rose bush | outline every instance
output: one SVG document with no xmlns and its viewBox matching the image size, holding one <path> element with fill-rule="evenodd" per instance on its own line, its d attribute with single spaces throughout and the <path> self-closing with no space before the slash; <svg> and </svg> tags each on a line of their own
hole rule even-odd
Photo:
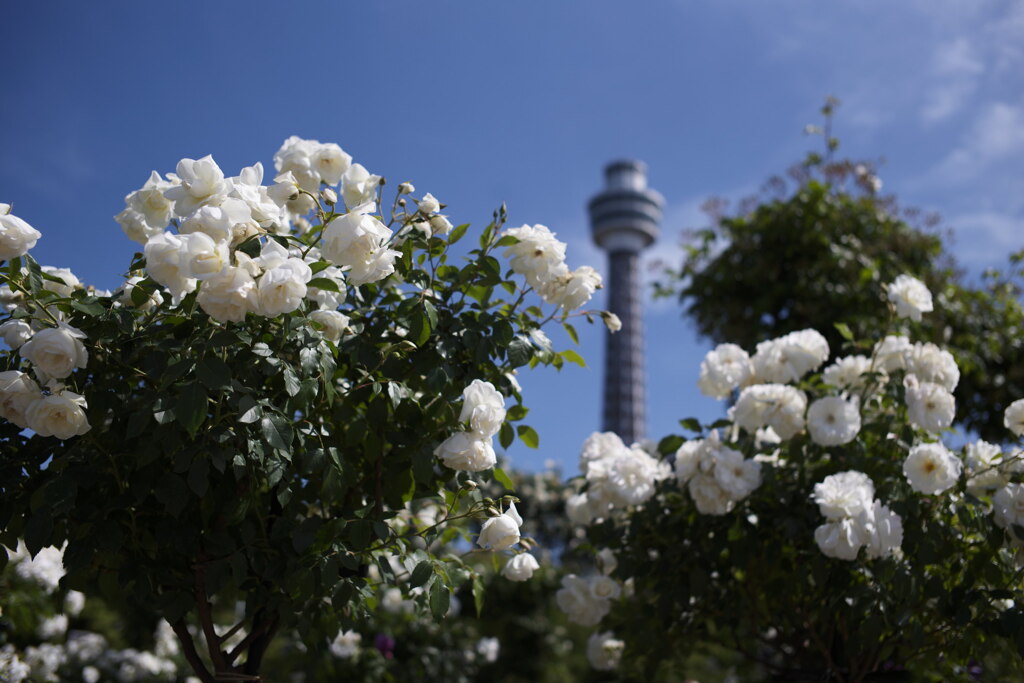
<svg viewBox="0 0 1024 683">
<path fill-rule="evenodd" d="M 597 670 L 619 667 L 619 676 L 629 680 L 673 680 L 688 673 L 688 659 L 713 642 L 752 679 L 862 681 L 902 675 L 922 680 L 949 680 L 977 674 L 1014 680 L 1024 671 L 1018 652 L 1024 652 L 1024 525 L 1024 451 L 978 440 L 953 448 L 942 442 L 953 420 L 958 372 L 951 354 L 931 343 L 917 343 L 903 335 L 904 318 L 915 320 L 931 308 L 931 295 L 918 280 L 905 275 L 877 295 L 888 300 L 892 314 L 873 339 L 857 340 L 843 324 L 836 328 L 845 341 L 836 358 L 822 335 L 810 329 L 760 343 L 752 356 L 732 344 L 716 348 L 703 361 L 699 386 L 707 395 L 732 398 L 727 418 L 705 426 L 690 418 L 681 423 L 694 437 L 668 436 L 647 453 L 608 434 L 591 436 L 582 447 L 578 493 L 568 512 L 598 552 L 597 566 L 586 575 L 566 577 L 555 598 L 571 620 L 595 629 L 589 659 Z M 1008 440 L 1019 433 L 1022 404 L 1002 405 Z M 632 463 L 628 476 L 615 476 L 625 459 Z"/>
<path fill-rule="evenodd" d="M 29 252 L 41 235 L 2 206 L 0 296 L 9 315 L 1 322 L 10 351 L 0 353 L 0 542 L 13 550 L 22 538 L 30 557 L 52 546 L 63 547 L 64 586 L 166 619 L 179 641 L 182 655 L 203 682 L 224 676 L 255 676 L 277 633 L 296 633 L 309 652 L 321 652 L 372 614 L 384 593 L 443 620 L 453 591 L 469 585 L 479 609 L 486 566 L 458 538 L 505 553 L 522 540 L 513 496 L 485 496 L 479 484 L 507 480 L 495 466 L 492 437 L 505 449 L 517 438 L 536 447 L 537 433 L 519 422 L 527 413 L 513 372 L 521 366 L 582 361 L 574 351 L 555 352 L 539 328 L 584 304 L 601 280 L 591 269 L 567 270 L 563 244 L 543 225 L 504 230 L 504 206 L 460 263 L 451 249 L 468 234 L 468 225 L 452 226 L 435 197 L 411 200 L 412 186 L 403 182 L 389 208 L 381 203 L 384 183 L 334 145 L 292 137 L 276 152 L 274 182 L 266 186 L 259 162 L 227 177 L 211 156 L 180 161 L 174 174 L 153 174 L 116 218 L 127 235 L 141 244 L 124 285 L 112 294 L 83 287 L 69 270 L 41 267 Z M 430 521 L 395 522 L 429 500 L 437 512 Z M 553 307 L 548 313 L 526 301 L 532 291 Z M 525 577 L 530 561 L 517 559 L 516 579 Z M 512 260 L 511 270 L 499 260 L 501 248 Z M 232 623 L 214 627 L 225 609 Z M 484 521 L 476 540 L 472 520 Z"/>
</svg>

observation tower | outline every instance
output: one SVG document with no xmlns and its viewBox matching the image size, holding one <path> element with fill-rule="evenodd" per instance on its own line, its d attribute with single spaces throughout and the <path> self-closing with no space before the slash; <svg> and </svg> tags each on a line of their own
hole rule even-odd
<svg viewBox="0 0 1024 683">
<path fill-rule="evenodd" d="M 665 201 L 659 193 L 647 187 L 646 164 L 635 160 L 618 160 L 605 167 L 605 189 L 590 200 L 588 206 L 593 238 L 598 247 L 608 252 L 607 309 L 618 316 L 623 324 L 621 330 L 615 333 L 606 332 L 606 347 L 603 392 L 603 430 L 615 432 L 628 445 L 645 437 L 645 372 L 642 297 L 639 272 L 640 252 L 655 241 Z"/>
</svg>

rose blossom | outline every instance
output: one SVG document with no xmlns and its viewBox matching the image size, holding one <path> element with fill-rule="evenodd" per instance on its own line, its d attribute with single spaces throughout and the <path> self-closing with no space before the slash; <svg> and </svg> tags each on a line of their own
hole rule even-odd
<svg viewBox="0 0 1024 683">
<path fill-rule="evenodd" d="M 348 328 L 350 322 L 349 317 L 337 311 L 329 310 L 317 310 L 309 314 L 310 320 L 322 326 L 324 337 L 333 342 L 337 343 Z"/>
<path fill-rule="evenodd" d="M 27 428 L 26 411 L 32 403 L 42 398 L 41 390 L 35 381 L 27 374 L 16 370 L 0 371 L 0 417 L 6 419 L 23 428 Z"/>
<path fill-rule="evenodd" d="M 20 349 L 21 356 L 30 361 L 45 379 L 62 379 L 67 377 L 77 368 L 85 368 L 89 356 L 81 340 L 86 336 L 79 330 L 62 322 L 58 328 L 46 328 L 35 333 Z"/>
<path fill-rule="evenodd" d="M 473 431 L 482 438 L 489 438 L 498 432 L 506 416 L 506 411 L 504 405 L 504 398 L 491 383 L 477 379 L 464 389 L 462 396 L 464 401 L 459 418 L 460 422 L 468 423 Z"/>
<path fill-rule="evenodd" d="M 5 344 L 14 350 L 18 349 L 33 336 L 33 331 L 30 325 L 22 320 L 8 320 L 0 325 L 0 338 L 2 338 Z"/>
<path fill-rule="evenodd" d="M 961 460 L 940 443 L 924 443 L 913 446 L 903 464 L 903 471 L 912 489 L 918 492 L 928 494 L 939 494 L 951 488 L 961 474 L 962 466 Z"/>
<path fill-rule="evenodd" d="M 522 553 L 516 555 L 507 562 L 501 573 L 502 576 L 512 581 L 519 582 L 525 581 L 531 578 L 535 570 L 539 569 L 539 564 L 535 557 L 528 553 Z"/>
<path fill-rule="evenodd" d="M 1004 426 L 1018 436 L 1024 435 L 1024 399 L 1018 399 L 1012 403 L 1006 409 L 1004 413 Z"/>
<path fill-rule="evenodd" d="M 480 471 L 492 468 L 497 463 L 490 437 L 482 438 L 474 432 L 456 432 L 437 447 L 433 453 L 448 467 L 455 470 L 474 471 Z"/>
<path fill-rule="evenodd" d="M 835 446 L 849 443 L 857 436 L 861 426 L 861 418 L 856 405 L 839 397 L 824 397 L 814 402 L 809 408 L 807 414 L 807 422 L 808 430 L 813 441 L 819 445 L 828 446 Z"/>
<path fill-rule="evenodd" d="M 713 350 L 707 353 L 700 366 L 700 376 L 698 380 L 698 387 L 703 394 L 718 399 L 723 399 L 729 396 L 732 391 L 740 386 L 751 376 L 753 369 L 749 356 L 740 346 L 733 344 L 720 344 Z"/>
<path fill-rule="evenodd" d="M 518 543 L 520 539 L 519 529 L 523 522 L 521 517 L 516 510 L 514 502 L 504 513 L 498 516 L 487 519 L 482 526 L 477 541 L 480 547 L 498 551 L 506 549 Z"/>
<path fill-rule="evenodd" d="M 36 245 L 37 241 L 42 235 L 24 220 L 9 213 L 0 212 L 0 262 L 10 260 L 21 257 Z"/>
<path fill-rule="evenodd" d="M 887 293 L 889 300 L 895 305 L 897 316 L 909 318 L 915 321 L 920 321 L 923 313 L 933 311 L 933 305 L 931 293 L 921 281 L 909 275 L 903 274 L 887 286 Z"/>
<path fill-rule="evenodd" d="M 41 436 L 54 436 L 62 440 L 89 432 L 90 425 L 83 409 L 87 406 L 86 400 L 80 395 L 67 390 L 41 398 L 30 404 L 25 413 L 28 427 Z"/>
</svg>

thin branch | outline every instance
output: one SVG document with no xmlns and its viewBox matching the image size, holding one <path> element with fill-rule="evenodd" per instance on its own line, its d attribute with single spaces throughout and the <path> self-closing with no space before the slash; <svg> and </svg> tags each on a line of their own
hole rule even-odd
<svg viewBox="0 0 1024 683">
<path fill-rule="evenodd" d="M 203 663 L 195 647 L 194 642 L 185 622 L 184 619 L 180 619 L 171 625 L 173 630 L 182 646 L 184 656 L 196 674 L 203 683 L 216 683 L 216 680 Z"/>
</svg>

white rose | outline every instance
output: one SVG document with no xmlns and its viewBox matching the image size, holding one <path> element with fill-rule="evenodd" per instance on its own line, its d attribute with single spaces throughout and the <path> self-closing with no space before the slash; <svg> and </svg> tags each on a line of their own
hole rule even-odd
<svg viewBox="0 0 1024 683">
<path fill-rule="evenodd" d="M 419 211 L 424 214 L 428 215 L 437 213 L 440 209 L 440 203 L 432 194 L 428 193 L 422 199 L 417 201 Z"/>
<path fill-rule="evenodd" d="M 81 341 L 86 335 L 77 329 L 63 323 L 58 328 L 46 328 L 37 332 L 20 349 L 21 356 L 30 361 L 45 379 L 62 379 L 67 377 L 77 368 L 85 368 L 89 355 Z"/>
<path fill-rule="evenodd" d="M 804 415 L 807 405 L 807 399 L 804 393 L 791 386 L 779 384 L 759 384 L 745 388 L 741 393 L 736 403 L 729 411 L 730 418 L 737 424 L 751 433 L 764 426 L 770 426 L 781 439 L 785 440 L 793 437 L 805 428 Z"/>
<path fill-rule="evenodd" d="M 310 157 L 310 164 L 319 174 L 323 182 L 329 185 L 335 185 L 339 183 L 342 177 L 351 165 L 352 157 L 344 151 L 336 143 L 322 143 L 317 146 Z"/>
<path fill-rule="evenodd" d="M 588 302 L 596 290 L 602 287 L 602 277 L 594 268 L 587 266 L 582 266 L 571 272 L 564 266 L 558 270 L 556 275 L 541 288 L 540 293 L 545 301 L 563 308 L 567 312 L 574 311 Z"/>
<path fill-rule="evenodd" d="M 358 285 L 383 279 L 394 271 L 393 262 L 398 253 L 383 246 L 393 233 L 385 225 L 371 215 L 351 212 L 331 221 L 323 231 L 322 256 L 335 265 L 350 268 L 349 279 L 352 284 Z"/>
<path fill-rule="evenodd" d="M 360 164 L 356 163 L 351 165 L 342 176 L 342 194 L 347 207 L 351 210 L 358 206 L 371 202 L 376 202 L 376 195 L 381 177 L 371 174 Z"/>
<path fill-rule="evenodd" d="M 713 475 L 698 473 L 689 480 L 687 489 L 699 513 L 713 515 L 725 515 L 734 508 L 735 502 L 726 490 L 721 486 Z"/>
<path fill-rule="evenodd" d="M 979 440 L 969 444 L 965 448 L 965 459 L 970 478 L 967 482 L 967 488 L 974 496 L 983 495 L 987 492 L 1004 486 L 1008 481 L 1007 476 L 1000 469 L 1003 459 L 1002 449 L 997 445 Z"/>
<path fill-rule="evenodd" d="M 753 460 L 745 459 L 740 452 L 723 446 L 716 450 L 714 470 L 714 478 L 726 493 L 735 501 L 743 500 L 761 484 L 760 463 Z"/>
<path fill-rule="evenodd" d="M 813 442 L 823 446 L 835 446 L 850 443 L 857 435 L 861 427 L 861 417 L 856 405 L 839 397 L 825 397 L 814 402 L 809 408 L 807 414 L 807 427 Z"/>
<path fill-rule="evenodd" d="M 1007 528 L 1013 525 L 1024 525 L 1024 484 L 1016 483 L 1011 483 L 998 490 L 993 498 L 993 506 L 994 520 L 1000 527 Z"/>
<path fill-rule="evenodd" d="M 208 204 L 216 204 L 218 200 L 224 197 L 230 188 L 221 169 L 210 154 L 198 160 L 186 158 L 177 163 L 176 172 L 182 183 L 166 190 L 164 194 L 166 198 L 175 202 L 174 210 L 177 215 L 183 217 L 191 213 L 196 207 Z"/>
<path fill-rule="evenodd" d="M 1004 426 L 1017 436 L 1024 436 L 1024 399 L 1018 399 L 1005 409 L 1004 416 Z"/>
<path fill-rule="evenodd" d="M 361 634 L 352 630 L 339 632 L 330 646 L 331 653 L 336 657 L 344 659 L 350 658 L 358 653 L 361 641 Z"/>
<path fill-rule="evenodd" d="M 610 601 L 596 598 L 590 589 L 589 583 L 584 579 L 573 574 L 564 576 L 561 583 L 562 587 L 556 592 L 556 603 L 572 622 L 585 626 L 593 626 L 600 622 L 610 609 Z"/>
<path fill-rule="evenodd" d="M 951 488 L 960 476 L 963 463 L 941 443 L 923 443 L 913 446 L 903 464 L 903 472 L 912 489 L 918 492 L 928 494 L 939 494 Z"/>
<path fill-rule="evenodd" d="M 952 354 L 931 343 L 924 344 L 914 344 L 911 348 L 904 352 L 905 365 L 908 373 L 914 374 L 920 381 L 936 383 L 944 387 L 947 391 L 954 392 L 960 377 L 960 372 Z"/>
<path fill-rule="evenodd" d="M 206 280 L 220 273 L 231 262 L 227 242 L 217 242 L 207 234 L 202 232 L 195 232 L 181 236 L 181 253 L 179 262 L 182 275 L 199 280 Z"/>
<path fill-rule="evenodd" d="M 833 521 L 856 516 L 871 506 L 874 495 L 874 486 L 870 478 L 864 473 L 851 470 L 827 476 L 823 481 L 814 486 L 813 497 L 822 515 Z"/>
<path fill-rule="evenodd" d="M 614 638 L 614 633 L 609 632 L 595 633 L 590 636 L 587 643 L 587 658 L 594 670 L 605 671 L 615 670 L 618 666 L 625 646 L 624 641 Z"/>
<path fill-rule="evenodd" d="M 820 333 L 812 329 L 806 329 L 787 334 L 776 339 L 759 343 L 751 360 L 756 380 L 761 383 L 783 383 L 797 381 L 809 372 L 818 368 L 828 359 L 830 352 L 827 341 Z"/>
<path fill-rule="evenodd" d="M 571 496 L 566 502 L 566 514 L 572 524 L 578 526 L 588 526 L 593 519 L 591 512 L 590 502 L 586 493 L 579 493 Z"/>
<path fill-rule="evenodd" d="M 307 287 L 306 298 L 314 302 L 322 309 L 335 309 L 342 305 L 346 298 L 346 287 L 342 271 L 334 266 L 328 266 L 314 275 L 318 279 L 327 279 L 336 283 L 338 288 L 337 292 L 326 289 L 320 289 L 316 287 Z"/>
<path fill-rule="evenodd" d="M 446 216 L 438 214 L 431 217 L 429 221 L 429 225 L 431 230 L 431 234 L 435 236 L 448 234 L 453 226 Z"/>
<path fill-rule="evenodd" d="M 586 475 L 591 462 L 615 456 L 627 450 L 627 448 L 618 435 L 613 432 L 606 432 L 600 433 L 594 432 L 584 442 L 581 449 L 579 465 L 582 474 Z"/>
<path fill-rule="evenodd" d="M 57 278 L 59 282 L 48 279 L 43 279 L 43 289 L 53 292 L 63 297 L 70 297 L 73 291 L 82 287 L 81 283 L 77 277 L 68 269 L 49 266 L 43 266 L 41 270 L 48 275 L 52 277 Z"/>
<path fill-rule="evenodd" d="M 740 346 L 733 344 L 721 344 L 707 353 L 700 366 L 700 376 L 698 380 L 698 387 L 703 394 L 718 399 L 723 399 L 729 396 L 733 390 L 739 387 L 751 376 L 753 369 L 749 356 Z"/>
<path fill-rule="evenodd" d="M 205 206 L 198 209 L 182 222 L 179 231 L 183 235 L 201 233 L 207 235 L 216 243 L 230 244 L 234 237 L 234 224 L 247 222 L 248 217 L 244 220 L 239 221 L 233 220 L 223 206 Z"/>
<path fill-rule="evenodd" d="M 168 289 L 176 301 L 181 299 L 184 295 L 195 290 L 198 281 L 190 277 L 182 262 L 184 237 L 168 232 L 164 232 L 150 238 L 145 244 L 144 253 L 146 260 L 146 269 L 151 278 Z"/>
<path fill-rule="evenodd" d="M 306 284 L 312 277 L 312 271 L 301 259 L 289 258 L 283 264 L 264 273 L 258 282 L 258 303 L 257 308 L 260 314 L 269 317 L 294 311 L 300 306 L 307 292 Z"/>
<path fill-rule="evenodd" d="M 820 549 L 826 556 L 849 561 L 855 560 L 860 549 L 864 543 L 865 531 L 855 519 L 845 518 L 840 520 L 826 523 L 816 528 L 814 534 L 815 540 Z"/>
<path fill-rule="evenodd" d="M 0 336 L 6 345 L 15 351 L 31 338 L 33 331 L 30 325 L 22 320 L 8 320 L 0 325 Z"/>
<path fill-rule="evenodd" d="M 509 509 L 499 516 L 487 519 L 483 524 L 477 541 L 480 547 L 498 551 L 506 549 L 518 543 L 520 539 L 519 529 L 523 522 L 513 503 L 509 507 Z"/>
<path fill-rule="evenodd" d="M 220 322 L 241 322 L 249 312 L 255 312 L 258 302 L 255 279 L 242 267 L 227 266 L 218 274 L 204 282 L 197 298 L 198 303 L 204 312 Z"/>
<path fill-rule="evenodd" d="M 132 298 L 132 294 L 137 284 L 145 278 L 138 276 L 134 276 L 126 280 L 125 284 L 119 289 L 120 294 L 118 300 L 123 304 L 127 306 L 135 306 Z M 158 291 L 154 291 L 138 308 L 143 311 L 147 311 L 162 304 L 164 300 L 163 295 Z"/>
<path fill-rule="evenodd" d="M 329 310 L 317 310 L 309 314 L 309 319 L 323 327 L 323 333 L 326 338 L 332 342 L 337 343 L 349 326 L 349 317 L 337 311 Z"/>
<path fill-rule="evenodd" d="M 602 319 L 607 328 L 610 333 L 616 333 L 622 329 L 622 323 L 620 318 L 616 314 L 606 311 L 602 311 L 601 314 Z"/>
<path fill-rule="evenodd" d="M 14 259 L 24 255 L 36 245 L 38 239 L 43 235 L 22 219 L 8 213 L 2 213 L 0 217 L 0 262 Z"/>
<path fill-rule="evenodd" d="M 905 354 L 912 346 L 908 338 L 904 336 L 893 336 L 889 335 L 874 346 L 873 355 L 876 361 L 876 369 L 886 372 L 891 372 L 905 367 Z"/>
<path fill-rule="evenodd" d="M 502 576 L 512 581 L 521 582 L 530 579 L 535 571 L 539 568 L 539 564 L 535 557 L 528 553 L 522 553 L 516 555 L 507 562 L 501 572 Z"/>
<path fill-rule="evenodd" d="M 154 228 L 146 221 L 145 215 L 131 208 L 126 208 L 113 217 L 120 226 L 125 235 L 130 239 L 140 244 L 145 245 L 150 238 L 161 233 L 164 227 Z"/>
<path fill-rule="evenodd" d="M 588 582 L 591 593 L 596 599 L 603 600 L 613 600 L 618 598 L 621 594 L 621 585 L 614 579 L 606 575 L 597 575 L 591 577 Z"/>
<path fill-rule="evenodd" d="M 499 431 L 506 415 L 504 404 L 504 398 L 491 383 L 477 379 L 464 389 L 462 396 L 464 401 L 459 418 L 460 422 L 468 423 L 473 431 L 482 438 L 489 438 Z"/>
<path fill-rule="evenodd" d="M 863 388 L 865 381 L 864 375 L 871 370 L 871 360 L 863 355 L 856 355 L 838 359 L 822 372 L 822 378 L 825 383 L 840 389 L 846 390 Z"/>
<path fill-rule="evenodd" d="M 529 285 L 539 290 L 566 269 L 564 264 L 566 244 L 555 239 L 555 235 L 545 226 L 539 224 L 534 226 L 525 225 L 504 231 L 503 235 L 515 237 L 519 243 L 507 247 L 504 253 L 514 271 L 524 276 Z"/>
<path fill-rule="evenodd" d="M 904 274 L 897 277 L 895 281 L 887 285 L 887 293 L 889 300 L 895 305 L 897 316 L 909 318 L 915 321 L 920 321 L 923 313 L 933 311 L 933 305 L 931 293 L 921 281 L 911 276 Z"/>
<path fill-rule="evenodd" d="M 918 382 L 914 375 L 907 375 L 904 382 L 906 389 L 906 398 L 909 421 L 914 425 L 932 433 L 936 433 L 951 426 L 955 415 L 955 400 L 953 395 L 942 386 L 929 382 Z"/>
<path fill-rule="evenodd" d="M 0 417 L 6 419 L 20 427 L 24 428 L 28 426 L 25 413 L 29 406 L 34 402 L 42 398 L 41 390 L 35 381 L 28 375 L 19 371 L 12 370 L 0 372 Z"/>
<path fill-rule="evenodd" d="M 857 523 L 864 531 L 864 537 L 863 541 L 869 558 L 887 557 L 900 548 L 903 536 L 903 529 L 901 517 L 879 501 L 875 499 L 871 507 L 867 508 L 858 516 Z"/>
<path fill-rule="evenodd" d="M 152 233 L 159 233 L 169 224 L 172 214 L 173 204 L 163 193 L 176 185 L 172 182 L 163 180 L 156 171 L 152 171 L 150 177 L 141 189 L 135 191 L 125 197 L 126 206 L 131 210 L 140 214 Z"/>
<path fill-rule="evenodd" d="M 86 433 L 90 428 L 87 417 L 83 409 L 88 405 L 81 395 L 66 390 L 59 393 L 43 397 L 30 404 L 26 411 L 26 420 L 29 428 L 41 436 L 54 436 L 62 440 Z"/>
<path fill-rule="evenodd" d="M 443 442 L 435 449 L 434 454 L 448 467 L 455 470 L 480 471 L 492 468 L 496 463 L 496 456 L 489 438 L 483 438 L 472 432 L 457 432 Z"/>
</svg>

